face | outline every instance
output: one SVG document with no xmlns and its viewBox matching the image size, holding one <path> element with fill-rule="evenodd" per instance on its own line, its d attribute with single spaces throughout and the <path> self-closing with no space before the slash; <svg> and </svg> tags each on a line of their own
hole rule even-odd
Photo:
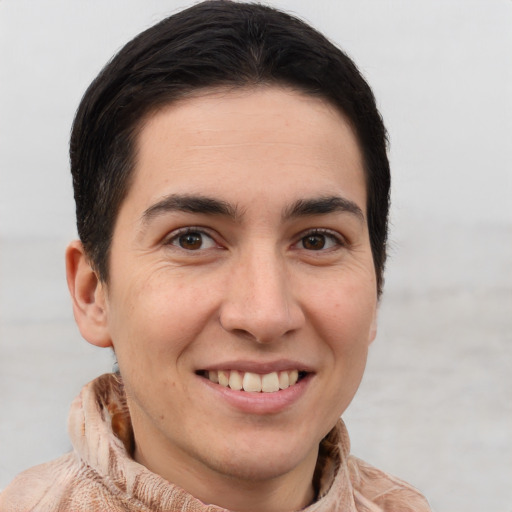
<svg viewBox="0 0 512 512">
<path fill-rule="evenodd" d="M 233 91 L 216 91 L 170 105 L 148 119 L 139 135 L 134 180 L 118 214 L 110 256 L 110 280 L 104 291 L 108 337 L 114 347 L 126 388 L 137 444 L 137 457 L 162 475 L 166 460 L 197 475 L 257 480 L 275 478 L 314 467 L 318 445 L 350 402 L 363 374 L 368 346 L 373 339 L 376 310 L 376 282 L 365 215 L 366 197 L 362 159 L 354 134 L 342 115 L 324 101 L 278 87 Z"/>
</svg>

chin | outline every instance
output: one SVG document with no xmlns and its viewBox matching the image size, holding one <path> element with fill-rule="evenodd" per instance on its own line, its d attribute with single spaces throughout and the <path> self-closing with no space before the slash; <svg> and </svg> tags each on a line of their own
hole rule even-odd
<svg viewBox="0 0 512 512">
<path fill-rule="evenodd" d="M 293 471 L 307 461 L 313 460 L 313 468 L 316 463 L 319 442 L 310 443 L 312 447 L 306 451 L 303 437 L 290 444 L 289 434 L 287 439 L 277 436 L 272 439 L 258 439 L 255 443 L 254 439 L 245 442 L 233 440 L 229 447 L 224 450 L 221 456 L 217 458 L 214 453 L 210 464 L 216 471 L 237 479 L 255 482 L 276 479 Z"/>
<path fill-rule="evenodd" d="M 216 468 L 212 468 L 218 472 L 235 479 L 239 481 L 256 482 L 267 481 L 277 479 L 292 472 L 300 464 L 301 460 L 290 460 L 292 458 L 276 460 L 275 454 L 272 456 L 254 452 L 251 457 L 241 457 L 227 461 L 219 461 Z"/>
</svg>

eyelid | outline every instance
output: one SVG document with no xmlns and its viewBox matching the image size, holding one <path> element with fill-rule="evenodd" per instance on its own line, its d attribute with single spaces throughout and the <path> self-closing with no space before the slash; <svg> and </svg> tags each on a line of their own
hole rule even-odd
<svg viewBox="0 0 512 512">
<path fill-rule="evenodd" d="M 297 241 L 293 244 L 294 246 L 300 243 L 302 239 L 308 236 L 315 235 L 323 235 L 331 238 L 335 240 L 337 246 L 341 247 L 345 247 L 349 244 L 345 237 L 338 232 L 327 228 L 311 228 L 300 233 L 297 238 Z M 321 250 L 317 252 L 322 252 Z"/>
<path fill-rule="evenodd" d="M 216 246 L 220 246 L 220 245 L 215 236 L 211 232 L 211 230 L 202 226 L 183 226 L 185 227 L 178 228 L 172 231 L 164 237 L 162 244 L 168 246 L 179 247 L 174 245 L 173 242 L 177 240 L 181 236 L 191 233 L 198 233 L 209 238 L 213 241 Z"/>
</svg>

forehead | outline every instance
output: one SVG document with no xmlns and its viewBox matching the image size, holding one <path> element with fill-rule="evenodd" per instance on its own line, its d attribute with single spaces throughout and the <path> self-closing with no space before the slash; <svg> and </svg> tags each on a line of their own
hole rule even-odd
<svg viewBox="0 0 512 512">
<path fill-rule="evenodd" d="M 286 195 L 294 194 L 334 192 L 331 187 L 335 184 L 341 188 L 340 193 L 362 197 L 360 207 L 364 210 L 366 199 L 362 158 L 354 132 L 344 116 L 327 101 L 288 89 L 274 86 L 245 89 L 213 90 L 196 95 L 166 106 L 147 118 L 138 134 L 134 176 L 125 203 L 137 199 L 141 201 L 140 208 L 168 193 L 201 193 L 203 188 L 232 202 L 244 190 L 250 189 L 253 196 L 267 195 L 270 188 Z"/>
</svg>

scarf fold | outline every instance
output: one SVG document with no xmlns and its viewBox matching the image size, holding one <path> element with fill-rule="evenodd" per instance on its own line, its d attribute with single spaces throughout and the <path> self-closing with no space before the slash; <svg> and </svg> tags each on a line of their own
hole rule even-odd
<svg viewBox="0 0 512 512">
<path fill-rule="evenodd" d="M 68 427 L 74 451 L 52 462 L 30 469 L 18 476 L 0 496 L 0 511 L 5 512 L 25 512 L 29 510 L 40 512 L 60 511 L 87 512 L 93 511 L 116 512 L 230 512 L 220 507 L 204 504 L 184 490 L 153 473 L 133 459 L 134 438 L 122 380 L 116 374 L 106 374 L 86 385 L 71 406 Z M 344 424 L 341 419 L 321 442 L 314 481 L 318 499 L 301 512 L 429 512 L 430 508 L 424 497 L 414 488 L 350 455 L 350 441 Z"/>
</svg>

